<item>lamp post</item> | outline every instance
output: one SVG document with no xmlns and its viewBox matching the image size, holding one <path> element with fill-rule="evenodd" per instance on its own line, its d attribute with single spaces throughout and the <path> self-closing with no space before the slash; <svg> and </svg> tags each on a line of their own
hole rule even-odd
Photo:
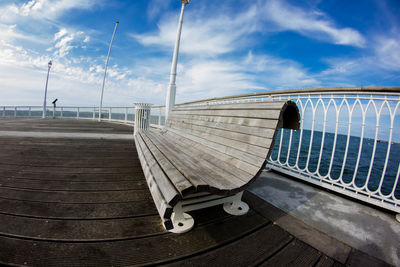
<svg viewBox="0 0 400 267">
<path fill-rule="evenodd" d="M 116 21 L 115 24 L 114 32 L 113 33 L 109 47 L 108 53 L 106 61 L 104 74 L 102 86 L 101 95 L 100 103 L 99 108 L 99 116 L 98 120 L 100 123 L 101 119 L 101 113 L 103 98 L 105 82 L 107 71 L 109 60 L 111 49 L 115 35 L 119 21 Z"/>
<path fill-rule="evenodd" d="M 52 65 L 52 62 L 51 59 L 48 63 L 48 69 L 46 82 L 45 89 L 44 101 L 43 108 L 42 118 L 46 118 L 46 105 L 47 91 L 49 75 L 50 70 Z"/>
<path fill-rule="evenodd" d="M 174 51 L 170 75 L 170 80 L 167 93 L 166 104 L 166 111 L 165 115 L 167 120 L 169 113 L 172 109 L 175 104 L 176 86 L 175 82 L 176 80 L 176 74 L 178 57 L 180 41 L 183 19 L 184 10 L 186 5 L 189 4 L 190 0 L 181 0 L 182 4 L 180 16 L 178 26 L 177 34 Z"/>
</svg>

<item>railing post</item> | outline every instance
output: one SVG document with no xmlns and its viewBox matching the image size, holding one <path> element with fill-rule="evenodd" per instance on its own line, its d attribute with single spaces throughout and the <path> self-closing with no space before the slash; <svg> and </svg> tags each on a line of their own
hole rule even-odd
<svg viewBox="0 0 400 267">
<path fill-rule="evenodd" d="M 109 116 L 108 120 L 111 120 L 111 116 L 112 108 L 109 108 L 108 110 Z"/>
<path fill-rule="evenodd" d="M 143 103 L 135 103 L 135 115 L 134 134 L 136 134 L 139 130 L 143 130 L 147 131 L 149 129 L 150 119 L 151 104 Z"/>
<path fill-rule="evenodd" d="M 126 107 L 125 110 L 125 124 L 127 122 L 128 116 L 128 107 Z"/>
<path fill-rule="evenodd" d="M 63 107 L 61 107 L 61 110 L 60 117 L 63 118 Z"/>
<path fill-rule="evenodd" d="M 55 110 L 56 108 L 54 104 L 53 106 L 53 113 L 52 117 L 54 120 L 55 116 Z"/>
<path fill-rule="evenodd" d="M 77 117 L 75 118 L 79 119 L 79 115 L 80 109 L 78 106 L 77 111 Z"/>
<path fill-rule="evenodd" d="M 6 115 L 6 107 L 3 107 L 3 117 L 7 116 Z"/>
<path fill-rule="evenodd" d="M 31 107 L 29 105 L 28 117 L 31 117 Z"/>
<path fill-rule="evenodd" d="M 159 126 L 161 126 L 161 116 L 162 114 L 161 109 L 162 109 L 160 106 L 159 110 L 158 123 Z"/>
<path fill-rule="evenodd" d="M 17 107 L 15 107 L 14 110 L 14 117 L 17 117 Z"/>
</svg>

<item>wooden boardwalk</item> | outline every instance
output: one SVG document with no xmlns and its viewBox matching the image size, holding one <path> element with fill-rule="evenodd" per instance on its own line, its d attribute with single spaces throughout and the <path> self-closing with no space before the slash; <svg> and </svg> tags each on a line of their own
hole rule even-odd
<svg viewBox="0 0 400 267">
<path fill-rule="evenodd" d="M 245 193 L 245 199 L 252 209 L 247 215 L 234 217 L 224 213 L 222 207 L 217 207 L 191 212 L 196 222 L 194 229 L 186 234 L 176 235 L 164 230 L 145 181 L 137 155 L 133 139 L 118 138 L 132 133 L 132 127 L 96 121 L 24 119 L 0 119 L 0 263 L 29 266 L 104 266 L 143 265 L 197 266 L 281 266 L 287 264 L 293 266 L 339 266 L 341 265 L 312 247 L 297 239 L 270 221 L 262 212 L 262 201 L 250 193 Z M 74 133 L 101 133 L 114 135 L 111 139 L 81 138 Z M 6 131 L 41 132 L 41 137 L 18 137 L 6 135 Z M 51 132 L 71 133 L 69 138 L 50 138 L 46 135 Z"/>
</svg>

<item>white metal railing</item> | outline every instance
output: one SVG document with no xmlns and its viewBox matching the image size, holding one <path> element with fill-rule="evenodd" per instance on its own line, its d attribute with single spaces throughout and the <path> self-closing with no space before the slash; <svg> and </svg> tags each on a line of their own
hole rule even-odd
<svg viewBox="0 0 400 267">
<path fill-rule="evenodd" d="M 291 176 L 372 204 L 400 213 L 400 88 L 330 88 L 326 89 L 295 90 L 245 95 L 199 101 L 188 103 L 180 105 L 203 105 L 245 102 L 256 102 L 276 100 L 291 100 L 297 103 L 301 116 L 301 128 L 297 131 L 284 129 L 280 130 L 267 167 Z"/>
<path fill-rule="evenodd" d="M 46 117 L 49 118 L 78 119 L 90 119 L 97 120 L 99 117 L 99 108 L 97 107 L 58 106 L 54 108 L 53 106 L 48 106 L 46 109 Z M 101 117 L 103 121 L 109 121 L 130 124 L 134 124 L 135 118 L 135 107 L 103 107 L 101 111 Z M 6 118 L 7 117 L 22 117 L 41 118 L 43 113 L 43 106 L 0 106 L 0 117 Z M 164 112 L 165 108 L 161 106 L 152 106 L 150 121 L 153 127 L 161 127 L 165 122 Z"/>
</svg>

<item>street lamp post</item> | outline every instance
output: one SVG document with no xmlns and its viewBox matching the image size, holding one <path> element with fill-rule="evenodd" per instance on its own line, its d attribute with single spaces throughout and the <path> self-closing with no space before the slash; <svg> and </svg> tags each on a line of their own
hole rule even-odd
<svg viewBox="0 0 400 267">
<path fill-rule="evenodd" d="M 181 33 L 183 21 L 183 17 L 184 11 L 186 5 L 189 4 L 190 0 L 181 0 L 182 4 L 180 16 L 178 26 L 177 34 L 174 51 L 170 75 L 170 80 L 167 93 L 166 104 L 166 109 L 165 114 L 167 120 L 169 114 L 175 104 L 176 86 L 175 82 L 176 80 L 177 65 L 179 49 Z"/>
<path fill-rule="evenodd" d="M 46 118 L 46 105 L 47 91 L 49 75 L 50 70 L 52 65 L 52 62 L 51 59 L 48 63 L 48 69 L 46 82 L 45 89 L 44 101 L 43 108 L 42 118 Z"/>
<path fill-rule="evenodd" d="M 99 116 L 98 120 L 100 123 L 101 119 L 101 113 L 103 98 L 105 82 L 107 71 L 109 60 L 111 49 L 115 35 L 119 21 L 116 21 L 115 24 L 114 32 L 113 33 L 109 47 L 108 53 L 106 61 L 104 74 L 102 86 L 101 96 L 99 108 Z"/>
</svg>

